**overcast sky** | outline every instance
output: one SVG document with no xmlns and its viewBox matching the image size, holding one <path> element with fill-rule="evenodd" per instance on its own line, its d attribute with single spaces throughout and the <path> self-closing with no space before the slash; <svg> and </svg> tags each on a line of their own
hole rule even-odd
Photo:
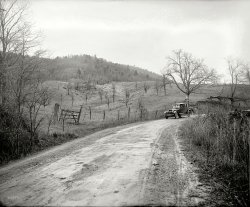
<svg viewBox="0 0 250 207">
<path fill-rule="evenodd" d="M 173 1 L 153 0 L 140 1 L 131 0 L 30 0 L 31 17 L 37 28 L 41 30 L 44 36 L 43 47 L 51 53 L 52 57 L 59 56 L 64 56 L 70 54 L 95 54 L 99 57 L 115 62 L 125 64 L 134 65 L 159 73 L 166 63 L 166 56 L 170 55 L 172 50 L 181 48 L 197 57 L 205 59 L 205 63 L 210 67 L 216 68 L 221 73 L 226 73 L 225 70 L 224 58 L 230 56 L 239 57 L 245 60 L 250 60 L 250 11 L 250 1 L 229 0 L 221 1 L 206 1 L 198 0 L 194 1 L 188 0 L 184 1 L 178 0 Z"/>
</svg>

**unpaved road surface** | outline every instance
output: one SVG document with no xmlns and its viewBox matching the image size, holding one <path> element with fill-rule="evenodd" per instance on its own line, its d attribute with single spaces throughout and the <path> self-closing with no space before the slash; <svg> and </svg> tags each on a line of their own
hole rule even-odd
<svg viewBox="0 0 250 207">
<path fill-rule="evenodd" d="M 181 151 L 181 147 L 176 134 L 178 127 L 183 119 L 176 120 L 171 118 L 170 120 L 161 120 L 132 124 L 125 126 L 108 129 L 57 147 L 23 160 L 6 166 L 0 169 L 0 201 L 5 205 L 19 205 L 32 206 L 36 205 L 63 206 L 112 206 L 145 205 L 149 204 L 156 205 L 197 205 L 205 195 L 204 190 L 199 182 L 193 168 L 186 160 Z"/>
</svg>

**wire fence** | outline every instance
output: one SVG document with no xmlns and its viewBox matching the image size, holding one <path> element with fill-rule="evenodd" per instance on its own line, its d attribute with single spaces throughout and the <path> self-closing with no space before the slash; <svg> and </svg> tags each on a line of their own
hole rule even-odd
<svg viewBox="0 0 250 207">
<path fill-rule="evenodd" d="M 138 109 L 127 107 L 128 108 L 114 109 L 109 109 L 103 110 L 89 107 L 85 107 L 81 112 L 78 125 L 79 124 L 96 123 L 104 126 L 105 125 L 116 125 L 135 122 L 140 121 L 152 120 L 162 118 L 164 118 L 164 113 L 165 109 L 162 109 L 153 111 L 149 111 L 145 108 L 136 108 Z M 63 132 L 64 130 L 64 125 L 75 123 L 73 118 L 71 119 L 63 120 L 59 120 L 59 123 L 63 125 L 62 126 Z"/>
<path fill-rule="evenodd" d="M 120 120 L 124 120 L 122 119 L 131 120 L 149 120 L 154 119 L 163 118 L 164 113 L 165 109 L 162 109 L 153 111 L 149 111 L 145 108 L 137 109 L 132 108 L 128 107 L 129 108 L 118 110 L 120 109 L 112 110 L 98 110 L 89 108 L 88 110 L 84 110 L 81 115 L 80 122 L 95 121 L 101 121 Z"/>
</svg>

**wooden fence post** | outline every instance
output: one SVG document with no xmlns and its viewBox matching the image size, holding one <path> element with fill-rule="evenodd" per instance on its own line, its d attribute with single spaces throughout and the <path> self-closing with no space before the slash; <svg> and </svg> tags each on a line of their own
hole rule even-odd
<svg viewBox="0 0 250 207">
<path fill-rule="evenodd" d="M 74 96 L 73 91 L 71 95 L 72 106 L 73 108 L 74 100 Z"/>
<path fill-rule="evenodd" d="M 62 107 L 63 98 L 62 97 L 62 93 L 60 98 L 61 104 Z"/>
<path fill-rule="evenodd" d="M 64 118 L 62 119 L 63 123 L 63 133 L 64 131 Z"/>
<path fill-rule="evenodd" d="M 130 119 L 130 106 L 128 109 L 128 119 Z"/>
<path fill-rule="evenodd" d="M 236 157 L 236 118 L 234 118 L 233 121 L 234 121 L 233 124 L 233 165 L 235 163 Z"/>
<path fill-rule="evenodd" d="M 120 113 L 118 109 L 118 121 L 120 118 Z"/>
<path fill-rule="evenodd" d="M 156 110 L 155 115 L 155 119 L 156 119 L 158 112 L 158 110 Z"/>
<path fill-rule="evenodd" d="M 91 111 L 91 106 L 89 106 L 89 111 L 90 119 L 91 121 L 91 114 L 92 116 Z"/>
<path fill-rule="evenodd" d="M 60 105 L 57 103 L 55 103 L 54 107 L 53 120 L 55 124 L 58 120 L 58 116 L 59 110 Z"/>
<path fill-rule="evenodd" d="M 105 120 L 105 110 L 103 110 L 103 120 Z"/>
<path fill-rule="evenodd" d="M 82 104 L 81 106 L 78 117 L 77 122 L 79 124 L 81 114 L 82 110 L 82 106 L 83 108 Z"/>
</svg>

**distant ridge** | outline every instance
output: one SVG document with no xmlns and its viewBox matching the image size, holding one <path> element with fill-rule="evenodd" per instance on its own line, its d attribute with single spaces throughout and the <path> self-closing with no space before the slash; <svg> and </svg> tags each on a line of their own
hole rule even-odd
<svg viewBox="0 0 250 207">
<path fill-rule="evenodd" d="M 158 80 L 162 77 L 157 74 L 138 67 L 121 64 L 111 62 L 101 58 L 95 56 L 85 55 L 71 55 L 73 56 L 58 57 L 51 59 L 44 59 L 46 67 L 42 71 L 44 75 L 47 80 L 54 80 L 67 81 L 73 78 L 85 80 L 89 80 L 94 81 L 101 84 L 114 81 L 122 82 L 147 81 Z"/>
</svg>

